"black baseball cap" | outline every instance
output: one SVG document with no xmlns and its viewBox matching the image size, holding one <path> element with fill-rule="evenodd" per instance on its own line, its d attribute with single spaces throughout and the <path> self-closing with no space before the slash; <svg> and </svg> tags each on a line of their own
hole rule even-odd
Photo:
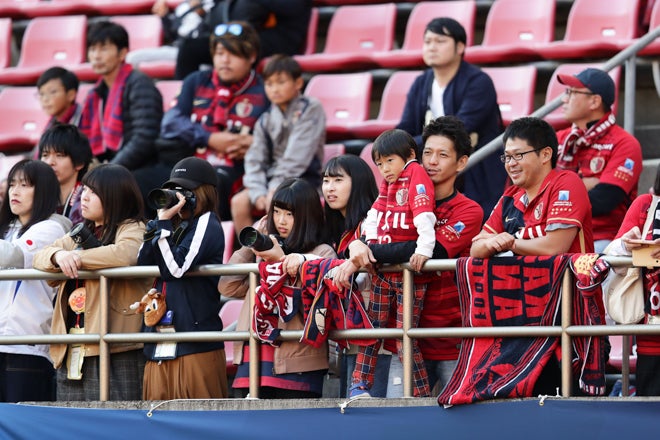
<svg viewBox="0 0 660 440">
<path fill-rule="evenodd" d="M 215 170 L 206 160 L 195 157 L 188 157 L 177 162 L 172 169 L 169 180 L 163 184 L 163 187 L 179 186 L 189 190 L 193 190 L 203 184 L 208 184 L 216 186 L 218 181 L 217 174 Z"/>
<path fill-rule="evenodd" d="M 570 87 L 586 88 L 595 94 L 600 95 L 602 100 L 606 107 L 611 107 L 615 98 L 615 86 L 614 82 L 607 72 L 600 69 L 592 68 L 588 68 L 575 75 L 561 74 L 556 76 L 559 82 Z"/>
<path fill-rule="evenodd" d="M 432 19 L 427 25 L 425 31 L 430 31 L 436 34 L 448 36 L 454 39 L 456 43 L 461 42 L 466 45 L 467 37 L 466 32 L 463 26 L 457 21 L 448 17 L 440 17 Z"/>
</svg>

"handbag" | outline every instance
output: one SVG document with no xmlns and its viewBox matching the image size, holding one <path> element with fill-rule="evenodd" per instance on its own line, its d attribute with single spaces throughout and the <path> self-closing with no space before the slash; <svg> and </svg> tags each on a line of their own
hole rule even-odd
<svg viewBox="0 0 660 440">
<path fill-rule="evenodd" d="M 643 281 L 642 268 L 638 267 L 630 267 L 622 275 L 615 271 L 609 280 L 605 297 L 605 306 L 608 314 L 614 321 L 620 324 L 633 324 L 637 323 L 644 318 L 645 314 L 644 309 L 644 286 Z M 642 233 L 641 237 L 646 237 L 653 220 L 658 202 L 658 197 L 654 196 L 653 201 L 649 209 Z M 614 241 L 605 250 L 606 255 L 613 246 Z"/>
</svg>

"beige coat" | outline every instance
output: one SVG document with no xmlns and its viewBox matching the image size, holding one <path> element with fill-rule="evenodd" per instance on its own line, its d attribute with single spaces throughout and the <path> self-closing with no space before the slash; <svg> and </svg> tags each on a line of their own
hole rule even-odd
<svg viewBox="0 0 660 440">
<path fill-rule="evenodd" d="M 317 348 L 295 341 L 284 341 L 280 346 L 275 348 L 274 357 L 274 369 L 276 374 L 294 373 L 320 370 L 328 368 L 328 352 L 327 345 Z M 249 289 L 249 279 L 247 275 L 238 275 L 236 276 L 221 276 L 218 288 L 221 294 L 228 297 L 245 298 Z M 249 248 L 243 247 L 232 254 L 228 264 L 235 264 L 255 262 L 255 255 Z M 249 331 L 250 317 L 247 299 L 243 305 L 238 319 L 236 331 Z M 279 321 L 278 328 L 285 330 L 302 330 L 304 325 L 301 314 L 299 314 L 288 322 Z M 310 253 L 325 258 L 336 258 L 335 251 L 328 245 L 322 244 L 313 249 Z M 234 364 L 242 363 L 243 346 L 244 342 L 234 342 Z"/>
<path fill-rule="evenodd" d="M 115 242 L 109 245 L 85 250 L 78 250 L 82 261 L 82 270 L 94 270 L 135 265 L 145 229 L 144 223 L 124 223 L 118 227 Z M 129 309 L 130 304 L 140 300 L 153 283 L 153 279 L 130 279 L 118 278 L 109 280 L 109 332 L 114 333 L 140 333 L 143 317 Z M 100 306 L 100 284 L 98 279 L 84 280 L 86 290 L 85 333 L 92 334 L 99 333 L 101 311 Z M 51 272 L 60 272 L 59 268 L 54 265 L 52 258 L 57 251 L 64 250 L 75 250 L 76 244 L 67 234 L 36 254 L 32 263 L 35 269 Z M 68 310 L 68 292 L 63 292 L 67 281 L 54 281 L 50 283 L 59 287 L 55 305 L 51 331 L 52 334 L 67 334 L 66 322 Z M 50 346 L 50 354 L 55 368 L 59 368 L 65 358 L 67 345 L 55 344 Z M 110 352 L 115 353 L 138 349 L 142 347 L 142 343 L 124 343 L 110 345 Z M 99 356 L 99 346 L 95 344 L 86 344 L 84 348 L 84 356 Z"/>
</svg>

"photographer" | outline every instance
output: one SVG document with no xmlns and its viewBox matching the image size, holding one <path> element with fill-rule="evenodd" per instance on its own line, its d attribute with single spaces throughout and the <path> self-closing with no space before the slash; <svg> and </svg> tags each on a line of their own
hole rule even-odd
<svg viewBox="0 0 660 440">
<path fill-rule="evenodd" d="M 191 157 L 182 160 L 175 165 L 163 189 L 151 191 L 149 198 L 158 210 L 157 219 L 149 221 L 138 259 L 138 265 L 158 265 L 161 274 L 153 286 L 164 297 L 165 305 L 163 318 L 154 326 L 143 325 L 143 332 L 176 332 L 221 331 L 223 327 L 219 314 L 221 304 L 217 288 L 218 276 L 211 276 L 182 278 L 188 270 L 197 265 L 223 263 L 224 236 L 217 212 L 218 199 L 216 190 L 217 180 L 216 172 L 208 162 L 199 158 Z M 145 344 L 144 352 L 148 360 L 145 370 L 143 400 L 154 400 L 205 398 L 222 398 L 228 396 L 224 343 L 220 341 L 210 342 L 187 342 L 152 344 Z"/>
<path fill-rule="evenodd" d="M 71 279 L 53 281 L 53 285 L 59 286 L 55 304 L 52 325 L 52 334 L 99 334 L 102 314 L 108 314 L 110 333 L 131 333 L 140 331 L 142 318 L 129 309 L 129 305 L 139 300 L 152 284 L 152 279 L 118 278 L 108 279 L 109 299 L 109 310 L 100 310 L 100 283 L 98 279 L 78 280 L 78 270 L 94 270 L 135 265 L 145 228 L 143 220 L 143 203 L 133 175 L 123 166 L 103 163 L 89 172 L 82 179 L 83 188 L 81 202 L 84 225 L 102 245 L 95 247 L 85 230 L 65 235 L 36 254 L 33 263 L 34 268 L 50 272 L 61 272 Z M 53 344 L 49 350 L 57 373 L 57 400 L 64 401 L 99 400 L 99 346 L 95 344 Z M 141 396 L 142 377 L 145 360 L 141 350 L 142 343 L 110 344 L 110 400 L 139 400 Z"/>
</svg>

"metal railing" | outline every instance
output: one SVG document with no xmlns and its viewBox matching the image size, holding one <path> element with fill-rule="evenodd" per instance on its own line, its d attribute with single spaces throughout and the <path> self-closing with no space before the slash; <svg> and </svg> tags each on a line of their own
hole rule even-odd
<svg viewBox="0 0 660 440">
<path fill-rule="evenodd" d="M 573 337 L 579 336 L 649 334 L 660 335 L 660 326 L 645 325 L 589 326 L 574 326 L 571 321 L 571 301 L 573 290 L 571 271 L 567 268 L 562 287 L 561 326 L 521 326 L 489 328 L 412 328 L 412 272 L 408 264 L 385 268 L 386 271 L 404 271 L 404 317 L 402 329 L 338 330 L 331 332 L 330 338 L 398 338 L 402 339 L 404 372 L 403 381 L 404 397 L 412 397 L 412 340 L 417 338 L 446 337 L 472 338 L 477 337 L 560 337 L 562 349 L 561 371 L 562 375 L 562 396 L 569 397 L 571 393 L 572 374 L 571 369 L 571 342 Z M 259 397 L 259 341 L 252 331 L 244 331 L 157 333 L 108 333 L 108 280 L 114 278 L 154 277 L 159 275 L 157 266 L 142 266 L 79 272 L 81 279 L 99 278 L 100 282 L 100 304 L 102 308 L 100 329 L 98 334 L 0 336 L 0 345 L 17 344 L 99 344 L 99 362 L 100 400 L 105 402 L 109 396 L 110 344 L 133 342 L 153 343 L 168 341 L 249 341 L 250 353 L 250 396 Z M 189 272 L 185 276 L 226 275 L 248 275 L 250 280 L 250 294 L 246 296 L 253 306 L 258 269 L 256 262 L 251 264 L 215 265 L 198 266 Z M 0 270 L 0 280 L 28 279 L 66 280 L 62 274 L 53 274 L 31 269 Z M 456 270 L 456 259 L 441 260 L 429 260 L 424 267 L 425 271 Z M 605 257 L 614 267 L 631 266 L 632 261 L 630 257 Z M 281 339 L 294 341 L 302 338 L 302 331 L 281 331 Z M 624 394 L 627 390 L 628 350 L 624 345 Z"/>
</svg>

